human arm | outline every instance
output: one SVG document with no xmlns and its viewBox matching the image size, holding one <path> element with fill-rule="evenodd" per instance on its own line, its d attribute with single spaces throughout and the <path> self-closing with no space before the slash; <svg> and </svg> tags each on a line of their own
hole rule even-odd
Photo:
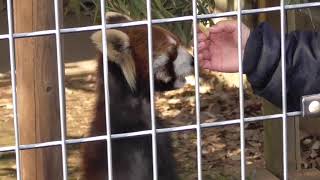
<svg viewBox="0 0 320 180">
<path fill-rule="evenodd" d="M 243 72 L 247 75 L 248 79 L 252 86 L 255 93 L 265 98 L 274 104 L 280 107 L 282 103 L 281 82 L 281 51 L 280 34 L 276 32 L 266 23 L 262 23 L 256 29 L 251 32 L 245 28 L 242 29 Z M 286 56 L 287 102 L 289 111 L 300 109 L 300 96 L 309 94 L 320 93 L 320 37 L 319 32 L 291 32 L 286 37 Z M 237 34 L 237 21 L 230 21 L 228 22 L 222 22 L 218 23 L 218 29 L 214 25 L 210 30 L 210 36 L 206 38 L 203 34 L 199 33 L 199 62 L 201 67 L 217 71 L 226 72 L 238 72 L 237 39 L 235 38 Z M 226 25 L 228 31 L 224 30 Z"/>
<path fill-rule="evenodd" d="M 276 32 L 267 24 L 263 23 L 251 33 L 244 51 L 243 70 L 246 75 L 256 94 L 263 97 L 279 107 L 282 105 L 282 99 L 281 52 L 281 38 L 280 33 Z M 320 36 L 319 32 L 309 32 L 305 31 L 301 32 L 296 31 L 286 35 L 285 40 L 286 76 L 287 106 L 289 111 L 300 110 L 300 96 L 320 93 Z"/>
</svg>

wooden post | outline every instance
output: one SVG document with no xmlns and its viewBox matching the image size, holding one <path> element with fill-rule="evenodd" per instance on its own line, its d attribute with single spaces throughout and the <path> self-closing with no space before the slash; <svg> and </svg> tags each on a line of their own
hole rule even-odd
<svg viewBox="0 0 320 180">
<path fill-rule="evenodd" d="M 282 120 L 280 117 L 279 119 L 268 121 L 264 121 L 264 152 L 266 164 L 266 168 L 275 175 L 282 178 L 283 172 L 283 157 L 282 124 Z M 295 172 L 300 169 L 300 153 L 299 130 L 299 117 L 288 117 L 287 126 L 287 144 L 288 170 L 289 176 Z M 263 110 L 265 115 L 282 113 L 282 111 L 267 101 L 265 100 L 263 103 Z"/>
<path fill-rule="evenodd" d="M 59 118 L 58 95 L 57 69 L 55 35 L 38 37 L 15 39 L 16 57 L 16 63 L 18 103 L 18 114 L 20 126 L 20 140 L 21 144 L 37 143 L 51 141 L 60 139 L 60 125 Z M 22 176 L 24 180 L 58 180 L 62 179 L 61 146 L 51 147 L 38 149 L 26 150 L 21 152 L 22 167 L 21 168 Z M 14 23 L 16 33 L 53 29 L 55 24 L 54 19 L 54 13 L 53 0 L 14 0 Z"/>
</svg>

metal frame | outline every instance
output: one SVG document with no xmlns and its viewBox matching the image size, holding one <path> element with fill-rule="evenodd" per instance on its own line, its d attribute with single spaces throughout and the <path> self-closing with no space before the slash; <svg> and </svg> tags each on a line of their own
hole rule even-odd
<svg viewBox="0 0 320 180">
<path fill-rule="evenodd" d="M 154 92 L 154 85 L 153 78 L 154 80 L 153 67 L 153 52 L 152 33 L 152 17 L 151 0 L 147 0 L 146 2 L 147 8 L 147 20 L 148 40 L 148 53 L 149 75 L 150 95 L 151 115 L 151 126 L 152 144 L 152 148 L 153 168 L 153 179 L 156 180 L 158 179 L 157 152 L 156 133 L 156 126 L 155 111 Z"/>
<path fill-rule="evenodd" d="M 286 77 L 286 62 L 285 60 L 286 56 L 285 51 L 286 53 L 285 44 L 285 36 L 286 32 L 285 25 L 285 4 L 284 0 L 280 0 L 280 7 L 281 7 L 280 11 L 281 35 L 281 67 L 282 73 L 281 71 L 282 79 L 282 128 L 283 138 L 282 136 L 283 142 L 283 179 L 286 180 L 288 179 L 288 161 L 287 156 L 288 158 L 287 151 L 287 106 Z"/>
<path fill-rule="evenodd" d="M 192 20 L 193 24 L 193 32 L 195 32 L 193 36 L 194 54 L 194 58 L 195 64 L 194 68 L 195 72 L 195 84 L 196 112 L 196 123 L 197 149 L 197 166 L 198 180 L 202 180 L 202 153 L 201 132 L 201 128 L 200 109 L 200 99 L 199 80 L 199 72 L 198 53 L 198 45 L 197 28 L 197 0 L 192 0 L 193 18 Z"/>
<path fill-rule="evenodd" d="M 67 173 L 67 157 L 66 136 L 66 109 L 65 96 L 64 75 L 64 65 L 62 57 L 61 46 L 60 26 L 60 22 L 59 11 L 60 11 L 59 6 L 59 2 L 58 0 L 54 0 L 55 23 L 55 31 L 56 43 L 57 57 L 58 77 L 58 82 L 59 100 L 59 104 L 60 122 L 61 138 L 62 158 L 63 178 L 63 179 L 67 179 L 68 174 Z"/>
<path fill-rule="evenodd" d="M 245 135 L 244 108 L 244 95 L 243 78 L 243 74 L 242 55 L 242 27 L 241 29 L 242 23 L 242 19 L 241 6 L 242 8 L 241 0 L 237 0 L 238 6 L 237 14 L 238 38 L 238 53 L 239 73 L 239 95 L 240 115 L 240 147 L 241 151 L 240 155 L 241 163 L 241 180 L 245 180 L 246 178 L 246 168 L 245 149 Z"/>
<path fill-rule="evenodd" d="M 112 172 L 111 139 L 125 138 L 135 136 L 139 136 L 152 134 L 153 174 L 153 179 L 157 180 L 157 146 L 156 141 L 157 134 L 162 133 L 176 132 L 188 130 L 196 130 L 197 138 L 197 156 L 198 180 L 202 180 L 201 137 L 201 132 L 202 128 L 208 128 L 238 124 L 240 125 L 241 167 L 241 179 L 245 180 L 246 174 L 244 123 L 270 120 L 278 118 L 282 118 L 283 124 L 283 179 L 288 180 L 287 153 L 287 117 L 297 116 L 301 116 L 301 112 L 287 112 L 286 97 L 285 53 L 285 10 L 315 7 L 320 7 L 320 2 L 289 5 L 285 5 L 283 0 L 281 0 L 280 6 L 246 10 L 242 10 L 240 5 L 237 11 L 228 12 L 213 14 L 197 15 L 197 11 L 196 0 L 192 0 L 192 4 L 193 12 L 192 16 L 187 16 L 153 20 L 151 16 L 151 0 L 147 0 L 147 20 L 115 24 L 106 24 L 105 17 L 105 1 L 101 1 L 101 9 L 102 25 L 71 28 L 60 28 L 58 0 L 54 0 L 55 18 L 55 29 L 42 31 L 19 33 L 13 33 L 13 17 L 12 4 L 11 0 L 7 0 L 8 26 L 8 34 L 4 34 L 0 35 L 0 40 L 5 39 L 9 40 L 10 57 L 13 106 L 15 139 L 15 146 L 0 147 L 0 152 L 7 152 L 14 151 L 16 155 L 17 179 L 21 180 L 21 172 L 20 151 L 22 150 L 56 146 L 61 146 L 62 150 L 63 175 L 63 179 L 67 180 L 67 145 L 95 141 L 107 141 L 108 147 L 108 166 L 109 180 L 113 179 Z M 121 27 L 136 26 L 139 25 L 147 25 L 148 29 L 148 45 L 149 67 L 151 111 L 151 115 L 152 129 L 143 131 L 117 134 L 111 134 L 110 128 L 110 117 L 108 105 L 106 108 L 106 121 L 107 135 L 75 139 L 66 139 L 66 120 L 65 101 L 64 78 L 64 68 L 61 51 L 61 34 L 79 32 L 92 31 L 101 30 L 103 39 L 103 56 L 104 62 L 107 62 L 107 48 L 106 29 Z M 151 29 L 153 24 L 157 24 L 170 22 L 193 21 L 193 32 L 197 32 L 197 21 L 200 19 L 237 16 L 238 22 L 238 36 L 239 73 L 240 85 L 239 83 L 240 118 L 231 120 L 209 123 L 200 123 L 200 116 L 199 76 L 197 33 L 194 33 L 194 48 L 195 70 L 196 81 L 195 85 L 196 97 L 196 124 L 191 125 L 168 128 L 157 129 L 155 121 L 154 94 L 153 74 L 152 65 L 152 33 Z M 22 145 L 19 141 L 19 128 L 17 112 L 17 101 L 15 65 L 15 58 L 14 39 L 39 36 L 45 35 L 55 35 L 56 40 L 58 71 L 59 91 L 59 102 L 61 130 L 61 140 L 34 144 L 28 144 Z M 243 81 L 242 76 L 243 72 L 242 68 L 241 35 L 241 16 L 247 14 L 253 14 L 274 11 L 280 11 L 281 25 L 281 49 L 282 81 L 282 113 L 264 116 L 245 118 L 244 113 Z M 105 100 L 109 105 L 109 90 L 105 82 Z M 104 63 L 104 72 L 108 71 L 108 63 Z M 107 83 L 108 80 L 108 73 L 104 73 L 104 78 Z M 237 2 L 241 5 L 241 0 Z"/>
</svg>

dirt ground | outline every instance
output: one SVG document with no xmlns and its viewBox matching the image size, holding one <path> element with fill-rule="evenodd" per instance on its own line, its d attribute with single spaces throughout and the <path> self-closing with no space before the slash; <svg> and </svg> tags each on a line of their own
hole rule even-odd
<svg viewBox="0 0 320 180">
<path fill-rule="evenodd" d="M 239 179 L 240 175 L 240 129 L 239 124 L 219 127 L 202 129 L 202 164 L 204 179 Z M 91 60 L 87 62 L 75 63 L 66 64 L 66 94 L 67 116 L 67 132 L 68 138 L 78 138 L 87 136 L 87 132 L 92 117 L 93 107 L 95 100 L 95 81 L 94 66 Z M 223 83 L 223 79 L 219 75 L 206 72 L 202 72 L 201 76 L 202 78 L 200 90 L 201 100 L 201 122 L 205 123 L 236 119 L 239 119 L 239 93 L 238 88 L 231 87 Z M 196 120 L 195 115 L 195 94 L 192 82 L 181 89 L 156 94 L 156 108 L 158 113 L 164 120 L 166 127 L 174 127 L 186 125 L 195 124 Z M 175 155 L 179 175 L 187 180 L 197 178 L 196 141 L 196 134 L 195 130 L 171 133 Z M 14 144 L 14 135 L 10 78 L 8 73 L 0 75 L 0 147 L 6 146 Z M 246 125 L 246 146 L 247 164 L 257 167 L 263 167 L 262 126 L 260 123 L 251 123 Z M 10 180 L 15 178 L 15 161 L 13 153 L 2 153 L 0 156 L 0 179 Z M 79 146 L 75 145 L 68 149 L 68 168 L 70 179 L 78 179 L 81 173 L 79 169 L 80 159 L 80 155 Z M 258 98 L 256 97 L 247 90 L 245 93 L 245 117 L 249 117 L 261 115 L 261 105 Z"/>
</svg>

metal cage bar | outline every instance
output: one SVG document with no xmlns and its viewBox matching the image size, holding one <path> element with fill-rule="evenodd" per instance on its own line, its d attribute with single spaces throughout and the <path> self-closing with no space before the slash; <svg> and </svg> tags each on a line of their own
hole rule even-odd
<svg viewBox="0 0 320 180">
<path fill-rule="evenodd" d="M 107 40 L 106 26 L 105 7 L 105 0 L 100 0 L 101 22 L 101 27 L 102 38 L 103 66 L 104 85 L 105 101 L 106 122 L 106 135 L 105 139 L 107 142 L 107 155 L 108 161 L 107 159 L 108 171 L 108 180 L 112 180 L 113 178 L 113 172 L 112 157 L 112 153 L 111 132 L 110 114 L 109 101 L 109 91 L 108 78 L 109 80 L 108 71 L 108 67 Z"/>
<path fill-rule="evenodd" d="M 10 59 L 10 66 L 11 76 L 12 94 L 13 112 L 14 118 L 13 116 L 14 123 L 15 141 L 15 145 L 13 150 L 15 151 L 16 169 L 17 180 L 21 180 L 21 168 L 20 149 L 20 145 L 19 124 L 17 111 L 17 97 L 16 76 L 16 69 L 15 48 L 15 44 L 13 34 L 14 36 L 13 15 L 12 0 L 7 0 L 7 8 L 8 28 L 9 51 Z"/>
<path fill-rule="evenodd" d="M 243 74 L 242 55 L 242 23 L 241 0 L 238 0 L 237 3 L 238 3 L 237 16 L 237 24 L 238 50 L 238 54 L 239 74 L 239 91 L 240 119 L 240 146 L 241 152 L 240 150 L 241 168 L 241 180 L 245 180 L 246 178 L 246 173 L 245 144 L 245 134 L 244 109 L 244 95 L 243 78 Z"/>
<path fill-rule="evenodd" d="M 280 0 L 280 7 L 281 7 L 280 11 L 281 29 L 281 66 L 282 70 L 281 74 L 282 78 L 282 119 L 283 125 L 282 123 L 283 143 L 282 141 L 283 149 L 283 179 L 286 180 L 288 179 L 288 169 L 287 150 L 287 101 L 286 82 L 286 56 L 285 51 L 286 53 L 285 46 L 285 34 L 286 36 L 285 27 L 285 4 L 284 0 Z"/>
<path fill-rule="evenodd" d="M 198 46 L 197 27 L 198 29 L 197 20 L 197 0 L 192 0 L 193 19 L 193 33 L 194 57 L 194 62 L 195 84 L 195 88 L 196 108 L 196 127 L 197 147 L 197 166 L 198 180 L 202 180 L 202 143 L 201 138 L 202 140 L 201 134 L 201 130 L 200 105 L 200 100 L 199 81 L 199 71 L 198 52 Z"/>
<path fill-rule="evenodd" d="M 101 25 L 92 25 L 94 26 L 89 26 L 69 28 L 61 28 L 60 31 L 61 34 L 77 32 L 83 32 L 100 30 L 101 29 Z M 41 31 L 28 32 L 18 33 L 14 33 L 13 36 L 15 38 L 19 38 L 39 36 L 49 35 L 53 35 L 55 34 L 55 30 L 45 30 Z M 152 24 L 159 24 L 164 23 L 171 22 L 190 21 L 194 17 L 190 16 L 183 16 L 179 17 L 158 19 L 156 19 L 152 20 Z M 272 7 L 263 8 L 255 9 L 249 9 L 241 10 L 242 15 L 255 14 L 264 12 L 268 12 L 279 11 L 281 7 L 279 6 L 276 6 Z M 106 29 L 117 28 L 129 27 L 131 26 L 146 25 L 147 21 L 143 20 L 145 21 L 136 21 L 125 23 L 112 24 L 108 24 L 106 25 Z M 229 12 L 225 12 L 213 14 L 197 15 L 197 18 L 200 19 L 214 18 L 223 17 L 235 16 L 237 15 L 237 11 L 231 11 Z M 289 10 L 307 8 L 318 7 L 320 6 L 320 2 L 312 2 L 314 3 L 309 3 L 289 5 L 285 5 L 285 10 Z M 9 34 L 3 34 L 1 35 L 0 36 L 0 40 L 3 39 L 7 39 L 9 38 Z"/>
<path fill-rule="evenodd" d="M 152 34 L 153 36 L 152 29 L 152 11 L 151 0 L 147 0 L 146 6 L 147 10 L 147 20 L 148 40 L 148 59 L 149 67 L 148 65 L 149 71 L 149 78 L 150 96 L 151 116 L 151 123 L 152 147 L 152 153 L 153 173 L 153 180 L 157 180 L 158 178 L 157 154 L 157 149 L 156 128 L 156 124 L 155 109 L 154 92 L 154 88 L 153 61 L 153 39 Z"/>
<path fill-rule="evenodd" d="M 201 128 L 210 128 L 224 126 L 239 124 L 240 124 L 240 119 L 232 119 L 234 120 L 229 120 L 225 121 L 208 123 L 204 123 L 200 124 Z M 133 137 L 140 136 L 149 135 L 151 134 L 151 130 L 143 130 L 145 131 L 141 131 L 126 133 L 112 134 L 110 139 L 117 139 Z M 51 141 L 47 142 L 34 144 L 30 144 L 20 145 L 19 148 L 21 150 L 46 147 L 53 146 L 57 146 L 61 144 L 61 141 Z M 89 142 L 105 140 L 107 136 L 95 136 L 91 137 L 72 139 L 67 139 L 66 142 L 68 144 L 75 144 Z M 157 133 L 161 133 L 178 132 L 189 130 L 194 130 L 196 129 L 196 125 L 188 125 L 184 126 L 180 126 L 176 127 L 166 128 L 157 129 Z M 282 117 L 282 114 L 275 114 L 271 115 L 261 116 L 256 117 L 244 118 L 246 123 L 253 122 L 257 122 L 277 119 Z M 0 152 L 3 152 L 14 151 L 15 147 L 16 146 L 7 146 L 5 147 L 0 147 Z M 295 111 L 297 112 L 291 112 L 287 113 L 287 116 L 290 117 L 300 116 L 303 114 L 299 111 Z"/>
<path fill-rule="evenodd" d="M 147 0 L 147 21 L 136 21 L 127 23 L 111 24 L 106 24 L 105 17 L 105 1 L 101 0 L 101 13 L 102 21 L 100 25 L 70 28 L 60 28 L 58 0 L 54 0 L 55 18 L 55 29 L 41 31 L 18 33 L 13 33 L 13 23 L 12 4 L 11 0 L 7 0 L 8 28 L 8 34 L 4 34 L 0 35 L 0 40 L 5 39 L 9 40 L 11 78 L 12 88 L 15 140 L 15 146 L 0 147 L 0 152 L 15 152 L 16 156 L 17 175 L 17 179 L 21 180 L 21 173 L 20 150 L 32 149 L 55 146 L 62 146 L 63 172 L 63 179 L 67 180 L 67 162 L 66 145 L 73 144 L 107 140 L 108 170 L 108 179 L 112 180 L 112 156 L 111 139 L 116 139 L 147 135 L 152 135 L 153 180 L 158 180 L 157 163 L 157 133 L 162 133 L 177 132 L 189 130 L 196 130 L 197 136 L 197 155 L 198 179 L 202 180 L 201 137 L 201 129 L 238 124 L 240 125 L 241 165 L 241 180 L 245 179 L 246 173 L 244 124 L 248 122 L 255 122 L 275 119 L 281 117 L 283 124 L 283 179 L 288 180 L 287 153 L 287 117 L 300 116 L 302 112 L 287 112 L 286 95 L 285 32 L 285 11 L 287 10 L 316 7 L 320 7 L 320 2 L 307 3 L 290 5 L 285 5 L 284 0 L 281 0 L 280 6 L 269 7 L 265 8 L 241 10 L 241 0 L 238 0 L 238 10 L 229 12 L 201 15 L 197 15 L 197 11 L 196 0 L 192 0 L 192 4 L 193 12 L 192 16 L 185 16 L 172 18 L 158 19 L 152 19 L 151 6 L 151 0 Z M 64 73 L 61 49 L 61 34 L 68 33 L 102 30 L 103 53 L 105 89 L 105 101 L 109 103 L 108 77 L 107 52 L 107 38 L 106 29 L 127 27 L 147 24 L 148 30 L 148 48 L 150 88 L 151 116 L 152 127 L 151 130 L 117 134 L 111 134 L 110 127 L 110 117 L 108 105 L 106 108 L 106 123 L 107 135 L 75 139 L 66 139 L 66 129 L 65 125 L 66 115 L 65 110 Z M 56 39 L 59 87 L 59 101 L 61 132 L 61 140 L 41 143 L 21 145 L 19 141 L 19 127 L 17 111 L 16 73 L 14 39 L 41 36 L 45 35 L 55 35 Z M 154 93 L 153 74 L 152 61 L 153 57 L 152 50 L 152 24 L 158 24 L 170 22 L 180 22 L 182 21 L 192 21 L 193 25 L 194 39 L 195 77 L 196 81 L 195 85 L 196 97 L 196 124 L 191 125 L 168 128 L 157 129 L 155 121 Z M 197 20 L 200 19 L 224 17 L 237 16 L 238 22 L 238 49 L 240 81 L 239 89 L 240 111 L 240 118 L 226 121 L 207 123 L 201 123 L 200 118 L 199 70 L 197 51 Z M 241 16 L 247 14 L 254 14 L 264 12 L 272 12 L 274 11 L 280 11 L 281 25 L 281 55 L 282 77 L 282 113 L 264 116 L 245 118 L 244 115 L 243 93 L 242 66 L 242 59 L 241 44 L 242 40 L 241 31 Z"/>
<path fill-rule="evenodd" d="M 66 111 L 65 96 L 64 75 L 64 63 L 62 58 L 61 45 L 60 24 L 59 0 L 54 0 L 55 23 L 55 30 L 57 58 L 58 76 L 59 99 L 59 108 L 61 136 L 61 143 L 62 161 L 63 175 L 63 179 L 66 180 L 68 179 L 67 158 L 66 136 Z"/>
</svg>

